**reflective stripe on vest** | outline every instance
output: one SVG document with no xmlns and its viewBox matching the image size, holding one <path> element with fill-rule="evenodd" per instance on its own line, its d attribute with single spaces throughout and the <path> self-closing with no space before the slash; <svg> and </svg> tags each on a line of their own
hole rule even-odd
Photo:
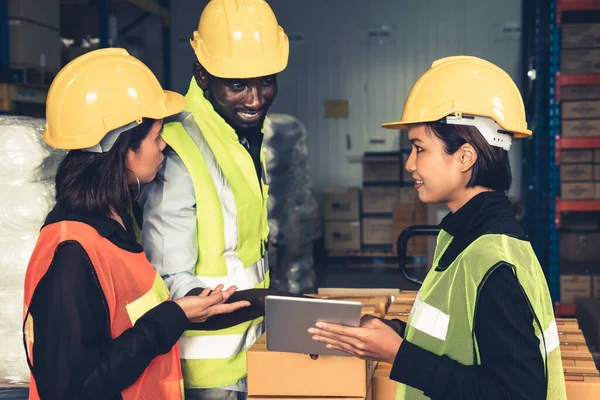
<svg viewBox="0 0 600 400">
<path fill-rule="evenodd" d="M 253 161 L 249 153 L 239 142 L 236 132 L 216 113 L 193 79 L 187 94 L 188 110 L 179 114 L 174 122 L 166 124 L 163 130 L 163 138 L 185 165 L 192 181 L 196 198 L 197 233 L 199 254 L 195 272 L 202 284 L 212 288 L 219 284 L 238 286 L 238 290 L 269 287 L 268 263 L 265 244 L 268 236 L 267 208 L 268 186 L 262 182 L 262 188 L 259 183 Z M 186 388 L 214 388 L 233 385 L 240 382 L 246 375 L 246 352 L 262 332 L 262 317 L 230 328 L 218 331 L 186 331 L 180 341 L 183 373 Z"/>
<path fill-rule="evenodd" d="M 227 276 L 219 276 L 203 275 L 204 268 L 197 268 L 196 275 L 207 287 L 213 288 L 219 284 L 223 284 L 226 288 L 235 284 L 239 290 L 253 289 L 263 282 L 268 271 L 268 264 L 263 257 L 248 267 L 245 267 L 237 252 L 238 240 L 238 222 L 236 205 L 233 191 L 218 163 L 216 158 L 199 127 L 195 122 L 193 114 L 188 112 L 184 112 L 179 115 L 182 126 L 199 149 L 206 164 L 219 198 L 223 219 L 223 234 L 225 245 L 223 256 L 227 270 Z"/>
<path fill-rule="evenodd" d="M 534 317 L 533 326 L 536 334 L 540 340 L 540 350 L 546 366 L 548 384 L 547 395 L 548 400 L 566 400 L 566 391 L 556 325 L 552 303 L 543 272 L 529 242 L 502 235 L 489 234 L 480 237 L 472 243 L 443 271 L 435 271 L 443 254 L 453 240 L 450 234 L 442 230 L 438 237 L 433 265 L 428 273 L 418 294 L 409 318 L 404 336 L 406 340 L 437 355 L 445 355 L 464 365 L 477 365 L 481 363 L 474 330 L 476 315 L 476 306 L 480 290 L 490 275 L 496 268 L 507 265 L 511 266 L 527 299 Z M 427 399 L 421 390 L 398 384 L 397 399 Z"/>
<path fill-rule="evenodd" d="M 132 326 L 143 315 L 152 308 L 169 299 L 169 293 L 164 282 L 156 272 L 146 258 L 144 253 L 133 253 L 119 248 L 103 237 L 92 227 L 84 223 L 73 221 L 62 221 L 45 226 L 42 230 L 29 263 L 25 279 L 24 306 L 24 334 L 30 366 L 33 364 L 32 352 L 35 339 L 35 319 L 29 312 L 29 307 L 36 294 L 36 288 L 40 281 L 46 274 L 59 244 L 68 241 L 76 241 L 83 247 L 93 267 L 105 299 L 108 313 L 111 338 L 116 338 Z M 155 357 L 132 385 L 122 391 L 121 396 L 126 400 L 160 399 L 165 400 L 181 400 L 183 396 L 182 374 L 179 359 L 179 348 L 176 344 L 167 353 Z M 30 384 L 30 399 L 40 399 L 33 375 Z"/>
<path fill-rule="evenodd" d="M 181 351 L 180 357 L 183 359 L 205 359 L 228 358 L 232 357 L 241 352 L 250 348 L 263 333 L 263 324 L 259 324 L 252 327 L 242 334 L 235 335 L 201 336 L 188 336 L 182 337 L 179 342 Z"/>
</svg>

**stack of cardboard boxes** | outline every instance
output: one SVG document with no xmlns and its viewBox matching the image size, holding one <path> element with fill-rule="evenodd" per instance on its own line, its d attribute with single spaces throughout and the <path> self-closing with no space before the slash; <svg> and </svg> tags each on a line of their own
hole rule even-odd
<svg viewBox="0 0 600 400">
<path fill-rule="evenodd" d="M 362 190 L 358 188 L 336 188 L 326 189 L 324 193 L 325 244 L 326 250 L 355 250 L 366 249 L 387 251 L 395 250 L 396 240 L 401 231 L 412 225 L 427 224 L 427 207 L 418 200 L 416 191 L 412 185 L 412 175 L 403 168 L 409 153 L 403 152 L 392 153 L 365 153 L 363 160 L 363 185 Z M 416 238 L 409 241 L 408 255 L 423 255 L 427 253 L 427 240 L 423 238 Z"/>
<path fill-rule="evenodd" d="M 577 297 L 600 297 L 600 271 L 596 263 L 600 258 L 600 235 L 597 220 L 594 227 L 593 221 L 598 216 L 593 216 L 585 221 L 576 225 L 568 224 L 565 217 L 561 223 L 563 230 L 560 237 L 561 277 L 561 302 L 565 304 L 574 304 Z M 600 85 L 581 84 L 561 86 L 559 94 L 562 113 L 561 138 L 581 138 L 600 137 Z M 600 199 L 600 149 L 599 148 L 563 149 L 560 155 L 560 169 L 561 199 L 571 201 Z M 575 23 L 562 25 L 561 75 L 583 75 L 600 73 L 600 23 Z"/>
<path fill-rule="evenodd" d="M 324 190 L 324 200 L 323 207 L 325 226 L 324 232 L 325 240 L 325 248 L 328 250 L 360 250 L 361 245 L 360 204 L 360 188 L 329 188 Z"/>
<path fill-rule="evenodd" d="M 561 278 L 560 282 L 561 288 L 561 302 L 565 304 L 574 304 L 577 297 L 588 298 L 595 297 L 600 298 L 600 270 L 598 266 L 598 260 L 600 260 L 600 233 L 596 232 L 562 232 L 560 236 Z"/>
<path fill-rule="evenodd" d="M 59 28 L 60 22 L 60 0 L 8 0 L 7 4 L 8 14 L 9 57 L 10 67 L 15 69 L 34 68 L 41 71 L 46 70 L 56 72 L 61 68 L 61 44 Z M 40 75 L 38 83 L 44 83 L 46 78 Z"/>
<path fill-rule="evenodd" d="M 289 400 L 293 398 L 302 398 L 306 400 L 335 400 L 353 399 L 394 400 L 398 383 L 389 379 L 391 364 L 362 361 L 356 358 L 328 356 L 321 356 L 316 360 L 311 359 L 308 355 L 267 351 L 264 335 L 248 352 L 248 384 L 249 398 L 257 400 Z M 600 398 L 600 376 L 576 319 L 557 319 L 557 324 L 568 399 L 587 400 Z M 387 319 L 399 319 L 406 322 L 418 292 L 412 291 L 400 291 L 393 289 L 367 289 L 319 288 L 319 293 L 314 297 L 344 300 L 359 301 L 364 304 L 363 313 L 383 316 Z"/>
</svg>

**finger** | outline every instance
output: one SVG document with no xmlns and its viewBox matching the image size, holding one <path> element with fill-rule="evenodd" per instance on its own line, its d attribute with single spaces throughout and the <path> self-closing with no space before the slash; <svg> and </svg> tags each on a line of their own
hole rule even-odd
<svg viewBox="0 0 600 400">
<path fill-rule="evenodd" d="M 211 290 L 210 288 L 205 288 L 200 294 L 199 296 L 208 296 L 210 294 Z"/>
<path fill-rule="evenodd" d="M 235 286 L 230 286 L 225 292 L 226 294 L 227 292 L 229 296 L 233 295 L 237 289 L 237 287 Z"/>
<path fill-rule="evenodd" d="M 209 296 L 206 296 L 204 299 L 205 303 L 203 303 L 206 309 L 215 305 L 217 305 L 223 303 L 226 299 L 223 294 L 223 292 L 219 292 L 217 293 L 213 293 Z"/>
<path fill-rule="evenodd" d="M 348 351 L 340 347 L 333 345 L 327 345 L 326 347 L 330 349 L 341 351 L 351 355 L 352 356 L 360 358 L 362 357 L 358 354 L 352 351 Z"/>
<path fill-rule="evenodd" d="M 357 339 L 357 335 L 351 336 L 339 333 L 336 333 L 329 330 L 316 328 L 309 328 L 308 332 L 311 334 L 343 341 L 355 341 L 357 340 L 362 341 L 362 340 L 360 335 Z"/>
<path fill-rule="evenodd" d="M 321 342 L 328 344 L 336 345 L 345 344 L 352 347 L 356 351 L 360 351 L 365 349 L 367 345 L 361 340 L 352 337 L 334 334 L 327 332 L 316 332 L 313 336 L 313 340 Z"/>
<path fill-rule="evenodd" d="M 320 337 L 314 337 L 312 339 L 325 344 L 327 348 L 340 350 L 357 357 L 359 356 L 360 350 L 356 349 L 352 344 L 337 340 L 328 338 Z"/>
<path fill-rule="evenodd" d="M 216 293 L 221 292 L 224 287 L 224 285 L 222 284 L 220 284 L 216 286 L 214 290 L 213 288 L 213 293 Z"/>
<path fill-rule="evenodd" d="M 347 327 L 342 325 L 325 323 L 323 322 L 318 322 L 314 325 L 318 328 L 324 331 L 334 333 L 340 335 L 356 338 L 362 338 L 362 328 L 351 327 Z"/>
</svg>

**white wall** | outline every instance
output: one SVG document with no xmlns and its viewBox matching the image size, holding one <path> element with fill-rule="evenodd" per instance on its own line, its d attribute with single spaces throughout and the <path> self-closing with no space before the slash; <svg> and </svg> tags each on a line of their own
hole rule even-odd
<svg viewBox="0 0 600 400">
<path fill-rule="evenodd" d="M 519 82 L 521 0 L 269 0 L 281 24 L 292 39 L 289 66 L 279 77 L 280 91 L 272 111 L 292 114 L 306 124 L 313 179 L 318 190 L 328 186 L 360 186 L 362 178 L 360 155 L 371 148 L 370 138 L 389 138 L 394 132 L 381 129 L 379 124 L 399 118 L 410 87 L 435 59 L 452 55 L 462 54 L 478 56 L 498 64 Z M 186 92 L 191 76 L 191 65 L 194 58 L 189 41 L 206 1 L 190 0 L 171 0 L 173 53 L 173 85 L 175 90 Z M 347 99 L 350 103 L 349 119 L 325 119 L 323 102 L 329 99 Z M 520 156 L 521 145 L 516 144 L 511 151 L 514 180 L 510 196 L 520 198 L 521 173 Z M 388 27 L 389 37 L 381 39 L 369 37 L 367 32 Z"/>
</svg>

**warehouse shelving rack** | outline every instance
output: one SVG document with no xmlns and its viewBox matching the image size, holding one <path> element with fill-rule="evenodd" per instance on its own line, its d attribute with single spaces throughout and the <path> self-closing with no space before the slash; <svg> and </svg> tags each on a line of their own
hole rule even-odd
<svg viewBox="0 0 600 400">
<path fill-rule="evenodd" d="M 600 74 L 560 74 L 560 29 L 564 20 L 563 13 L 573 11 L 600 10 L 600 0 L 552 0 L 547 11 L 547 28 L 543 19 L 544 11 L 538 13 L 536 20 L 536 56 L 538 56 L 538 76 L 544 78 L 538 85 L 539 90 L 536 94 L 536 118 L 535 122 L 536 130 L 534 137 L 536 152 L 535 162 L 542 162 L 534 180 L 544 183 L 539 191 L 536 201 L 541 201 L 545 203 L 544 212 L 536 227 L 538 230 L 536 243 L 538 251 L 545 252 L 547 277 L 552 297 L 556 302 L 556 313 L 560 316 L 576 314 L 575 306 L 562 304 L 558 301 L 560 276 L 560 247 L 559 230 L 561 223 L 561 213 L 566 212 L 587 212 L 600 211 L 600 200 L 565 200 L 560 198 L 560 187 L 559 168 L 561 161 L 560 152 L 565 149 L 600 149 L 600 137 L 561 137 L 561 111 L 560 107 L 562 87 L 574 85 L 600 85 Z M 548 196 L 545 202 L 540 196 Z M 543 227 L 541 219 L 545 219 L 546 222 Z M 535 208 L 527 211 L 535 213 Z M 546 124 L 542 119 L 548 119 Z"/>
<path fill-rule="evenodd" d="M 0 115 L 9 115 L 19 111 L 19 105 L 36 105 L 45 104 L 48 87 L 51 81 L 51 76 L 34 83 L 27 80 L 26 73 L 12 73 L 10 69 L 9 50 L 8 13 L 7 0 L 0 0 L 0 73 Z M 170 8 L 170 0 L 124 0 L 144 12 L 139 17 L 120 31 L 128 31 L 144 20 L 149 15 L 155 15 L 160 18 L 162 27 L 163 49 L 164 53 L 163 62 L 163 87 L 171 89 L 171 35 L 169 6 Z M 109 11 L 110 0 L 94 0 L 98 8 L 100 48 L 109 47 Z M 44 112 L 38 108 L 36 113 Z M 44 116 L 37 114 L 33 116 Z"/>
</svg>

